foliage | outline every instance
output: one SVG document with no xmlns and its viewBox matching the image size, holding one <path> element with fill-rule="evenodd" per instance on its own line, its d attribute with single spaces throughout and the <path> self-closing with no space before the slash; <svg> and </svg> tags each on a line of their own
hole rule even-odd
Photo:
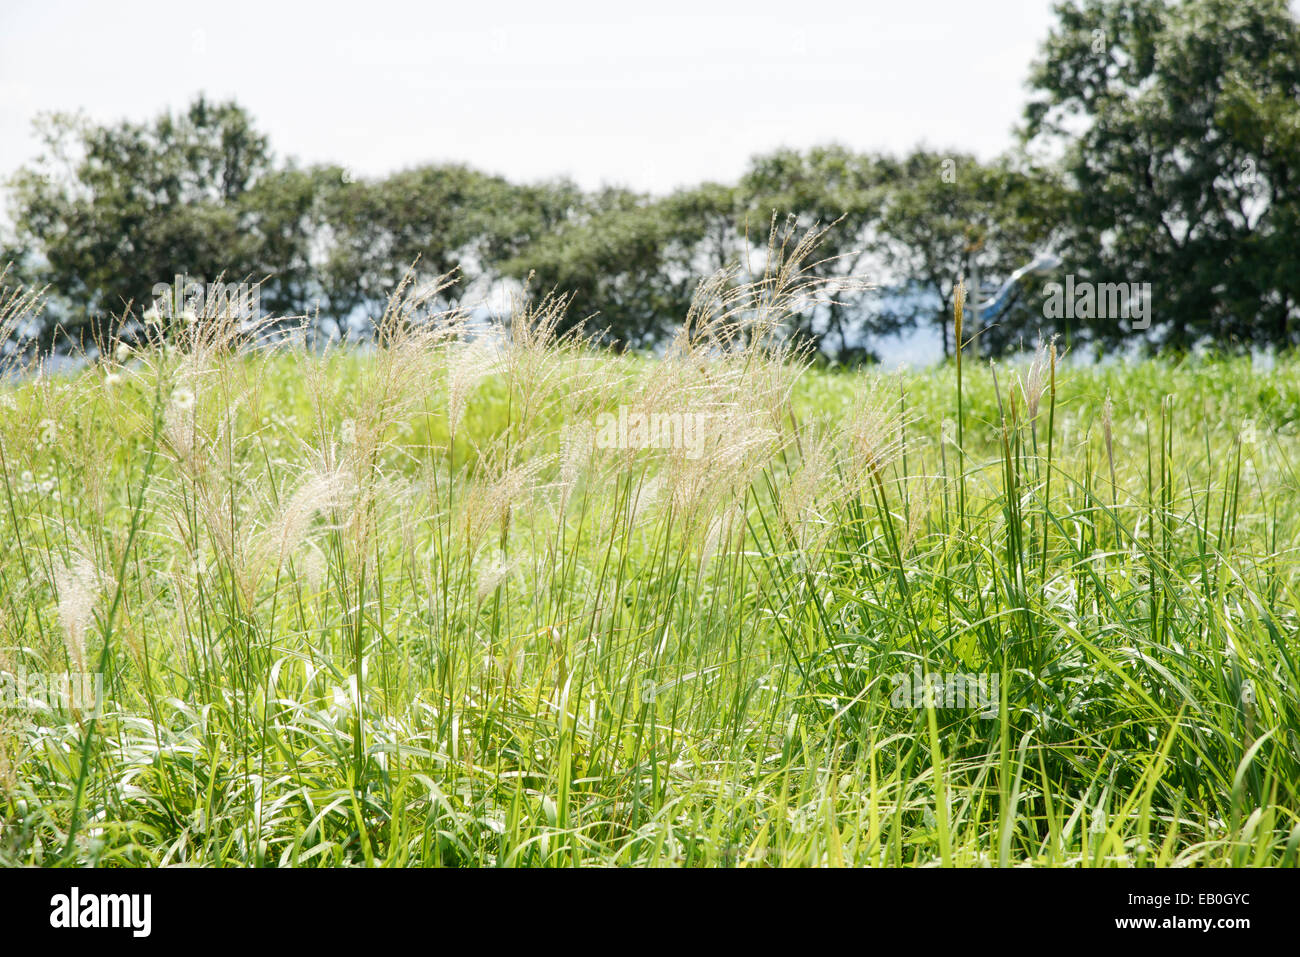
<svg viewBox="0 0 1300 957">
<path fill-rule="evenodd" d="M 563 317 L 555 301 L 521 303 L 504 342 L 461 341 L 458 317 L 429 318 L 404 298 L 383 319 L 374 351 L 252 351 L 219 315 L 65 377 L 4 379 L 0 442 L 3 601 L 0 605 L 0 863 L 7 865 L 403 866 L 774 865 L 1296 866 L 1300 840 L 1299 518 L 1291 508 L 1300 406 L 1296 357 L 1262 380 L 1246 358 L 1067 369 L 1047 350 L 1019 366 L 902 376 L 807 371 L 779 333 L 809 287 L 812 247 L 797 245 L 801 257 L 747 286 L 711 283 L 697 300 L 690 329 L 660 361 L 607 353 L 556 335 Z M 899 694 L 914 674 L 986 680 L 976 701 Z M 99 705 L 31 688 L 31 675 L 102 673 Z M 604 442 L 620 415 L 669 415 L 670 430 Z"/>
<path fill-rule="evenodd" d="M 1059 25 L 1053 30 L 1031 80 L 1036 95 L 1026 110 L 1026 133 L 1037 145 L 1064 144 L 1064 168 L 1070 183 L 1068 258 L 1079 273 L 1104 282 L 1151 282 L 1155 299 L 1154 342 L 1183 350 L 1196 343 L 1295 345 L 1300 294 L 1300 268 L 1291 252 L 1299 242 L 1300 192 L 1295 186 L 1300 163 L 1300 28 L 1284 0 L 1196 0 L 1172 5 L 1156 0 L 1089 0 L 1058 6 Z M 1105 345 L 1131 333 L 1112 317 L 1079 323 L 1080 330 Z"/>
<path fill-rule="evenodd" d="M 773 229 L 827 227 L 823 260 L 809 266 L 819 279 L 838 283 L 836 294 L 791 310 L 786 334 L 811 342 L 824 360 L 867 360 L 880 337 L 924 322 L 943 330 L 961 279 L 996 287 L 1042 250 L 1059 252 L 1070 282 L 1150 284 L 1152 327 L 1099 308 L 1081 316 L 1047 309 L 1047 292 L 1032 278 L 1012 310 L 969 331 L 975 348 L 992 357 L 1051 332 L 1098 350 L 1142 344 L 1152 348 L 1287 346 L 1299 344 L 1300 270 L 1293 252 L 1300 240 L 1300 26 L 1285 0 L 1075 0 L 1057 7 L 1057 21 L 1033 70 L 1020 147 L 986 163 L 962 151 L 919 148 L 903 156 L 863 153 L 836 145 L 755 155 L 737 183 L 708 183 L 653 197 L 614 187 L 588 192 L 565 180 L 520 184 L 457 164 L 428 164 L 369 179 L 332 165 L 304 168 L 278 161 L 241 107 L 198 99 L 187 111 L 145 123 L 93 124 L 79 117 L 53 116 L 41 121 L 45 152 L 8 183 L 12 223 L 0 237 L 0 262 L 13 262 L 9 279 L 50 288 L 44 344 L 66 337 L 83 346 L 137 326 L 155 285 L 175 278 L 259 283 L 266 315 L 320 317 L 355 329 L 382 316 L 390 292 L 413 270 L 417 290 L 439 290 L 442 306 L 504 298 L 524 286 L 570 298 L 566 328 L 587 322 L 621 348 L 661 348 L 671 339 L 701 280 L 726 267 L 739 285 L 764 271 L 763 252 Z M 439 287 L 439 278 L 455 272 L 462 281 Z"/>
<path fill-rule="evenodd" d="M 948 329 L 957 283 L 979 275 L 1002 280 L 1033 258 L 1037 251 L 1054 245 L 1060 232 L 1062 192 L 1048 171 L 1019 169 L 1008 161 L 985 165 L 967 155 L 917 150 L 896 163 L 896 187 L 889 191 L 878 227 L 884 259 L 896 277 L 910 277 L 914 288 L 928 294 L 900 300 L 894 320 L 900 326 L 924 320 L 939 328 L 945 358 L 953 353 Z M 978 346 L 988 354 L 1002 354 L 1012 343 L 1023 345 L 1026 334 L 1031 342 L 1040 331 L 1034 312 L 1024 309 L 978 331 Z"/>
<path fill-rule="evenodd" d="M 214 105 L 200 97 L 183 115 L 164 114 L 150 124 L 121 123 L 99 126 L 73 116 L 46 117 L 40 125 L 46 150 L 36 163 L 17 173 L 11 186 L 19 238 L 38 252 L 45 265 L 41 277 L 59 293 L 66 311 L 56 316 L 65 331 L 76 339 L 107 336 L 114 318 L 147 301 L 154 285 L 220 262 L 238 282 L 252 275 L 257 260 L 245 229 L 246 212 L 242 204 L 251 187 L 270 165 L 267 140 L 253 129 L 247 114 L 235 104 Z"/>
</svg>

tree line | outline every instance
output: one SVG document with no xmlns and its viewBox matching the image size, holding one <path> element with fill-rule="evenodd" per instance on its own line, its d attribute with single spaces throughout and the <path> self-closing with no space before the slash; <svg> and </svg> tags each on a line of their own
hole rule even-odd
<svg viewBox="0 0 1300 957">
<path fill-rule="evenodd" d="M 989 162 L 962 151 L 918 148 L 904 155 L 858 152 L 837 145 L 756 155 L 736 183 L 708 183 L 656 196 L 616 187 L 587 191 L 564 179 L 519 184 L 460 164 L 427 164 L 379 177 L 360 177 L 335 164 L 304 166 L 277 159 L 266 136 L 240 105 L 197 99 L 181 114 L 102 125 L 64 114 L 39 119 L 42 153 L 4 184 L 9 223 L 0 240 L 0 263 L 13 262 L 7 281 L 47 287 L 48 305 L 38 339 L 43 346 L 103 339 L 140 316 L 157 284 L 176 276 L 258 282 L 262 312 L 339 323 L 376 316 L 412 264 L 423 277 L 459 271 L 459 281 L 438 293 L 447 306 L 463 304 L 501 281 L 569 295 L 568 322 L 584 322 L 630 349 L 656 345 L 683 318 L 700 277 L 761 253 L 774 215 L 800 228 L 831 224 L 817 269 L 827 276 L 866 275 L 884 289 L 851 290 L 794 318 L 791 333 L 813 338 L 823 355 L 846 361 L 870 356 L 874 338 L 919 324 L 935 323 L 952 351 L 948 320 L 957 281 L 975 275 L 997 285 L 1041 249 L 1055 250 L 1073 284 L 1149 284 L 1153 306 L 1147 329 L 1106 314 L 1045 309 L 1042 279 L 980 333 L 979 348 L 993 354 L 1039 335 L 1058 333 L 1098 349 L 1139 340 L 1153 348 L 1293 346 L 1300 334 L 1300 29 L 1285 0 L 1076 0 L 1062 4 L 1029 78 L 1029 94 L 1014 149 Z"/>
</svg>

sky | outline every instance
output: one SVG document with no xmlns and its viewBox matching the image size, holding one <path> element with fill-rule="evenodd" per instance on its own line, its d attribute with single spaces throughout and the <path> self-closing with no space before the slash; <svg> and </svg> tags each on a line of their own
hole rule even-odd
<svg viewBox="0 0 1300 957">
<path fill-rule="evenodd" d="M 279 158 L 343 164 L 362 177 L 429 162 L 458 161 L 520 181 L 569 175 L 585 188 L 614 184 L 658 193 L 708 180 L 734 181 L 756 152 L 834 142 L 858 149 L 904 151 L 921 144 L 991 157 L 1008 147 L 1026 97 L 1025 80 L 1052 22 L 1050 0 L 881 0 L 725 3 L 667 0 L 634 6 L 616 2 L 422 2 L 278 3 L 72 2 L 68 0 L 0 0 L 0 178 L 6 177 L 39 151 L 30 122 L 40 112 L 81 110 L 94 121 L 147 120 L 166 109 L 181 110 L 199 93 L 247 107 Z"/>
</svg>

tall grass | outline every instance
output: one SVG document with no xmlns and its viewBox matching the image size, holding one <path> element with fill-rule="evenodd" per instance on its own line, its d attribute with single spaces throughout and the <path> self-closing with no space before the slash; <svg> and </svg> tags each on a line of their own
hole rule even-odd
<svg viewBox="0 0 1300 957">
<path fill-rule="evenodd" d="M 1300 359 L 1285 358 L 1263 378 L 1243 358 L 1064 369 L 1052 344 L 1023 362 L 894 375 L 812 372 L 780 332 L 801 300 L 833 293 L 809 277 L 816 237 L 777 246 L 767 274 L 747 286 L 726 275 L 704 285 L 676 343 L 658 360 L 604 353 L 579 336 L 556 337 L 563 301 L 519 303 L 502 344 L 464 336 L 462 316 L 433 314 L 409 285 L 395 294 L 372 352 L 248 348 L 249 331 L 213 315 L 138 350 L 119 349 L 72 377 L 35 374 L 1 386 L 0 672 L 102 672 L 105 695 L 95 711 L 13 699 L 0 716 L 0 864 L 203 865 L 1295 865 L 1300 843 L 1296 463 Z M 705 424 L 689 446 L 607 448 L 600 415 L 693 413 Z M 994 707 L 899 706 L 896 675 L 997 677 Z"/>
</svg>

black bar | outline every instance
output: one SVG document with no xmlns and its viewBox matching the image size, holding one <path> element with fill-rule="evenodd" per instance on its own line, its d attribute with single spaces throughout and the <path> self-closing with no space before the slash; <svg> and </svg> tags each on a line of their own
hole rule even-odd
<svg viewBox="0 0 1300 957">
<path fill-rule="evenodd" d="M 1005 870 L 807 871 L 754 869 L 745 871 L 583 870 L 542 874 L 491 870 L 227 870 L 178 868 L 150 870 L 0 869 L 0 916 L 6 940 L 113 939 L 119 944 L 257 944 L 281 937 L 292 943 L 374 943 L 388 933 L 414 934 L 436 946 L 448 945 L 462 934 L 500 936 L 499 944 L 556 941 L 575 934 L 593 943 L 686 934 L 694 946 L 714 937 L 720 944 L 780 932 L 830 934 L 864 946 L 889 927 L 926 942 L 974 940 L 973 934 L 1013 930 L 1023 944 L 1040 931 L 1044 941 L 1213 939 L 1230 945 L 1255 932 L 1289 935 L 1296 898 L 1296 872 L 1287 870 Z M 82 905 L 98 913 L 99 895 L 149 895 L 149 936 L 137 936 L 127 918 L 117 928 L 52 927 L 61 894 L 70 906 L 73 886 Z M 104 911 L 143 916 L 143 900 L 129 912 L 118 897 Z M 1155 920 L 1148 926 L 1119 925 L 1134 920 Z"/>
</svg>

